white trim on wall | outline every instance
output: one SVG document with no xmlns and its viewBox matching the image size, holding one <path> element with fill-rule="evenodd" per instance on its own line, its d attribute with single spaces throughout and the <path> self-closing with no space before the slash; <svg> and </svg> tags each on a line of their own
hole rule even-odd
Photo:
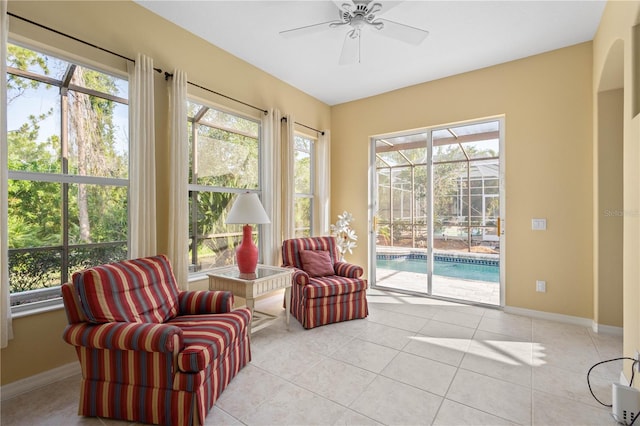
<svg viewBox="0 0 640 426">
<path fill-rule="evenodd" d="M 553 321 L 591 328 L 596 333 L 616 335 L 622 336 L 624 328 L 599 324 L 592 320 L 593 319 L 547 312 L 509 306 L 504 306 L 504 312 L 506 313 Z"/>
<path fill-rule="evenodd" d="M 33 390 L 81 373 L 80 364 L 76 361 L 55 368 L 8 384 L 0 387 L 0 400 L 4 401 Z"/>
</svg>

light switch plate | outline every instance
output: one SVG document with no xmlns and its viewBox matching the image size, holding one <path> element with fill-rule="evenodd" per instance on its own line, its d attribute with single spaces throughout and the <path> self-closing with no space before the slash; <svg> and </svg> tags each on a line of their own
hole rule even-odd
<svg viewBox="0 0 640 426">
<path fill-rule="evenodd" d="M 532 221 L 532 230 L 546 230 L 546 219 L 542 218 L 533 218 Z"/>
</svg>

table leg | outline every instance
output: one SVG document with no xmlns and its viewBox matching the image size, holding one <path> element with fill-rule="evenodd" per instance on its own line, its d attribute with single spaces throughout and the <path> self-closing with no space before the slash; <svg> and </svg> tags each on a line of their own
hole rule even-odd
<svg viewBox="0 0 640 426">
<path fill-rule="evenodd" d="M 285 311 L 286 318 L 286 324 L 287 330 L 289 330 L 290 318 L 290 309 L 291 291 L 291 287 L 289 286 L 285 288 L 285 307 L 286 313 Z"/>
<path fill-rule="evenodd" d="M 251 315 L 251 320 L 249 323 L 248 328 L 249 326 L 248 332 L 250 336 L 251 334 L 251 325 L 253 321 L 254 309 L 255 304 L 255 300 L 252 298 L 247 298 L 246 301 L 246 306 L 250 309 Z"/>
</svg>

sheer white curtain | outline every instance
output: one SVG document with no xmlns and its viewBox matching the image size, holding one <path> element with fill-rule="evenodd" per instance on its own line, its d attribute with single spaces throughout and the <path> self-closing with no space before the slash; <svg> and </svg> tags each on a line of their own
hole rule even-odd
<svg viewBox="0 0 640 426">
<path fill-rule="evenodd" d="M 7 142 L 0 144 L 0 157 L 2 163 L 0 167 L 0 216 L 2 220 L 0 227 L 1 249 L 0 270 L 0 347 L 5 348 L 13 337 L 10 303 L 10 293 L 8 267 L 8 168 L 7 160 L 8 156 Z M 2 77 L 0 83 L 0 134 L 3 140 L 7 132 L 7 117 L 6 108 L 7 102 L 6 71 L 6 60 L 8 33 L 7 0 L 0 0 L 0 49 L 2 53 L 0 63 L 0 73 Z"/>
<path fill-rule="evenodd" d="M 263 225 L 263 264 L 279 266 L 280 262 L 282 235 L 282 218 L 280 206 L 282 205 L 282 193 L 281 184 L 282 180 L 281 161 L 281 113 L 279 109 L 273 109 L 262 118 L 263 140 L 262 150 L 263 168 L 262 180 L 263 184 L 262 197 L 262 203 L 272 223 Z"/>
<path fill-rule="evenodd" d="M 154 78 L 153 59 L 138 53 L 135 64 L 129 64 L 129 97 L 130 119 L 130 164 L 129 209 L 130 257 L 134 258 L 148 256 L 157 254 L 156 225 L 156 186 L 154 110 Z"/>
<path fill-rule="evenodd" d="M 315 176 L 316 188 L 316 203 L 314 225 L 314 235 L 329 235 L 331 219 L 330 216 L 330 205 L 331 177 L 330 172 L 331 168 L 330 149 L 330 132 L 326 130 L 320 134 L 317 141 L 316 154 L 317 155 Z"/>
<path fill-rule="evenodd" d="M 295 237 L 295 223 L 294 208 L 295 198 L 294 151 L 294 129 L 295 123 L 293 115 L 286 115 L 286 121 L 282 121 L 282 144 L 281 142 L 282 151 L 281 155 L 282 161 L 282 177 L 281 181 L 282 189 L 282 236 L 283 240 L 289 239 Z"/>
<path fill-rule="evenodd" d="M 168 230 L 168 246 L 167 255 L 172 264 L 175 277 L 180 288 L 184 290 L 188 289 L 188 225 L 189 211 L 187 186 L 188 180 L 189 156 L 187 121 L 187 76 L 185 72 L 180 70 L 174 70 L 168 89 L 169 93 L 169 123 L 168 121 L 170 152 L 169 177 L 170 181 L 169 193 Z"/>
</svg>

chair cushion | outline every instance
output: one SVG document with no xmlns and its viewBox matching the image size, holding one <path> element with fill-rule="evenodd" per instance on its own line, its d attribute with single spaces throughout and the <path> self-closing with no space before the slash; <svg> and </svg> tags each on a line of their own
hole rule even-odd
<svg viewBox="0 0 640 426">
<path fill-rule="evenodd" d="M 89 322 L 95 323 L 118 322 L 137 322 L 162 323 L 176 316 L 179 311 L 177 287 L 170 263 L 164 255 L 151 257 L 129 260 L 93 267 L 73 274 L 72 280 L 79 297 L 82 308 Z"/>
<path fill-rule="evenodd" d="M 195 373 L 204 370 L 224 352 L 245 330 L 251 315 L 249 309 L 241 308 L 230 313 L 220 314 L 205 314 L 180 316 L 170 321 L 169 324 L 179 327 L 183 333 L 184 348 L 178 355 L 178 369 L 183 372 Z"/>
<path fill-rule="evenodd" d="M 319 298 L 357 292 L 366 290 L 367 286 L 367 280 L 358 278 L 350 278 L 337 276 L 333 275 L 324 277 L 310 278 L 309 283 L 303 287 L 303 296 L 308 299 Z"/>
<path fill-rule="evenodd" d="M 321 250 L 302 250 L 300 253 L 303 269 L 310 277 L 321 277 L 335 274 L 333 264 L 329 252 Z"/>
<path fill-rule="evenodd" d="M 335 237 L 331 236 L 325 236 L 321 237 L 311 237 L 291 239 L 283 241 L 282 251 L 283 261 L 283 266 L 293 266 L 299 269 L 303 269 L 300 253 L 306 250 L 319 250 L 329 252 L 332 262 L 332 264 L 338 261 L 339 255 Z"/>
</svg>

